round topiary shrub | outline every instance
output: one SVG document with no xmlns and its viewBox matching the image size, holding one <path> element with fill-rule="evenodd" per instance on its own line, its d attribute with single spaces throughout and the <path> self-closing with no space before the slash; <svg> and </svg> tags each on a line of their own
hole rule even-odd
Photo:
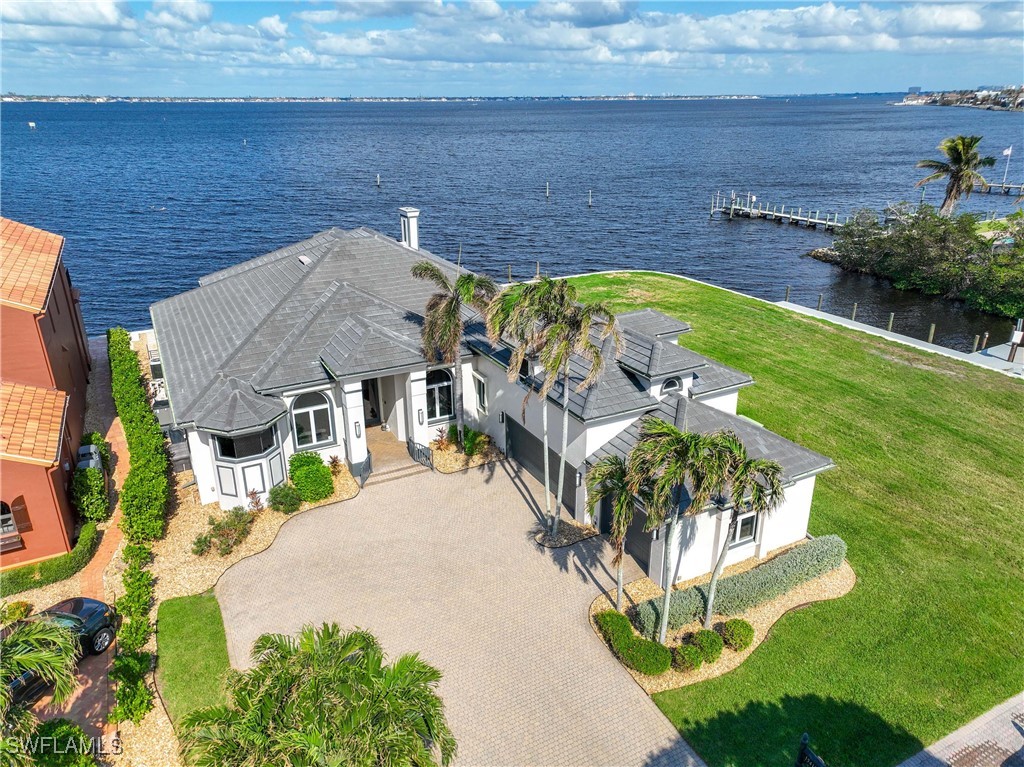
<svg viewBox="0 0 1024 767">
<path fill-rule="evenodd" d="M 718 660 L 723 650 L 724 644 L 722 637 L 714 631 L 702 629 L 692 636 L 692 643 L 700 652 L 705 663 L 713 663 Z"/>
<path fill-rule="evenodd" d="M 687 644 L 676 647 L 673 654 L 673 664 L 676 669 L 680 671 L 686 672 L 698 670 L 701 666 L 703 662 L 703 657 L 700 650 L 696 646 Z"/>
<path fill-rule="evenodd" d="M 333 479 L 329 467 L 322 463 L 318 465 L 309 465 L 298 468 L 291 474 L 291 480 L 303 501 L 314 502 L 330 497 L 334 492 Z"/>
<path fill-rule="evenodd" d="M 669 649 L 656 642 L 631 635 L 632 641 L 617 649 L 619 654 L 625 664 L 642 674 L 650 676 L 656 676 L 666 672 L 670 668 L 672 661 L 672 654 Z"/>
<path fill-rule="evenodd" d="M 735 651 L 741 651 L 746 649 L 752 644 L 754 637 L 754 629 L 750 623 L 742 619 L 730 619 L 724 623 L 722 630 L 722 637 L 726 646 Z"/>
<path fill-rule="evenodd" d="M 33 737 L 38 746 L 32 758 L 32 763 L 41 767 L 92 767 L 98 763 L 91 752 L 92 741 L 79 726 L 65 719 L 53 719 L 40 724 Z"/>
<path fill-rule="evenodd" d="M 302 498 L 295 486 L 290 483 L 284 483 L 271 488 L 269 495 L 269 504 L 271 509 L 287 514 L 291 514 L 298 510 L 302 502 Z"/>
</svg>

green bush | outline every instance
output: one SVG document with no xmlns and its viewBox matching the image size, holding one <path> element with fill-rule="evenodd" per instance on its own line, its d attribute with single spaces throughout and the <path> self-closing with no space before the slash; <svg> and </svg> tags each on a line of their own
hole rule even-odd
<svg viewBox="0 0 1024 767">
<path fill-rule="evenodd" d="M 703 665 L 703 656 L 700 650 L 695 645 L 685 644 L 676 647 L 673 652 L 673 665 L 677 670 L 685 672 L 698 670 Z"/>
<path fill-rule="evenodd" d="M 5 605 L 3 612 L 4 619 L 3 624 L 5 625 L 19 621 L 31 614 L 33 605 L 26 601 L 14 601 Z"/>
<path fill-rule="evenodd" d="M 105 483 L 105 478 L 101 469 L 95 468 L 79 468 L 74 471 L 72 483 L 72 502 L 82 518 L 91 521 L 98 521 L 105 520 L 110 514 L 110 505 Z"/>
<path fill-rule="evenodd" d="M 30 589 L 55 583 L 70 577 L 82 569 L 91 559 L 98 545 L 99 535 L 95 522 L 87 522 L 81 529 L 78 540 L 71 552 L 36 563 L 6 571 L 0 579 L 0 597 L 4 597 Z"/>
<path fill-rule="evenodd" d="M 147 686 L 145 676 L 151 667 L 151 655 L 143 652 L 122 652 L 114 659 L 110 677 L 116 682 L 115 697 L 115 704 L 109 715 L 113 722 L 131 721 L 138 724 L 153 707 L 153 691 Z"/>
<path fill-rule="evenodd" d="M 293 513 L 299 509 L 302 501 L 300 494 L 293 484 L 285 482 L 270 489 L 269 496 L 269 504 L 271 509 L 288 514 Z"/>
<path fill-rule="evenodd" d="M 144 567 L 152 561 L 152 550 L 148 545 L 142 544 L 127 544 L 122 551 L 122 557 L 127 566 L 135 565 L 138 567 Z"/>
<path fill-rule="evenodd" d="M 595 620 L 601 632 L 611 645 L 614 652 L 625 665 L 645 675 L 654 676 L 664 673 L 671 666 L 672 654 L 667 648 L 657 643 L 635 635 L 627 617 L 615 611 L 609 610 L 596 615 Z"/>
<path fill-rule="evenodd" d="M 140 543 L 161 537 L 164 531 L 166 508 L 169 495 L 169 465 L 163 433 L 149 403 L 141 375 L 138 357 L 131 347 L 129 334 L 122 328 L 113 328 L 108 333 L 108 354 L 110 359 L 112 392 L 117 411 L 124 429 L 130 457 L 130 468 L 120 492 L 120 503 L 122 511 L 121 527 L 130 543 Z"/>
<path fill-rule="evenodd" d="M 311 466 L 315 467 L 325 465 L 323 459 L 318 453 L 310 451 L 295 452 L 289 459 L 289 475 L 301 468 Z"/>
<path fill-rule="evenodd" d="M 467 427 L 464 431 L 464 439 L 463 448 L 464 452 L 467 457 L 473 457 L 484 444 L 484 435 L 480 432 Z"/>
<path fill-rule="evenodd" d="M 705 603 L 697 592 L 693 588 L 675 591 L 670 604 L 668 625 L 670 630 L 677 630 L 697 619 L 703 612 Z M 639 632 L 644 636 L 652 639 L 656 636 L 660 626 L 661 611 L 663 602 L 661 596 L 638 604 L 633 611 L 633 620 Z"/>
<path fill-rule="evenodd" d="M 837 535 L 826 535 L 811 540 L 748 571 L 721 579 L 717 588 L 714 607 L 715 614 L 737 615 L 786 593 L 797 586 L 840 566 L 846 555 L 846 544 Z M 698 586 L 674 592 L 669 613 L 669 629 L 678 629 L 695 620 L 704 613 L 706 606 L 706 586 Z M 632 611 L 632 619 L 639 632 L 646 637 L 655 637 L 660 625 L 662 598 L 658 597 L 641 603 Z"/>
<path fill-rule="evenodd" d="M 742 619 L 730 619 L 723 624 L 722 631 L 722 637 L 725 644 L 731 649 L 735 651 L 741 651 L 746 649 L 752 644 L 754 637 L 754 629 L 750 623 Z"/>
<path fill-rule="evenodd" d="M 103 436 L 95 431 L 83 435 L 81 445 L 94 445 L 99 449 L 104 469 L 109 472 L 110 471 L 111 455 L 109 444 L 105 440 Z"/>
<path fill-rule="evenodd" d="M 197 556 L 202 556 L 206 554 L 211 550 L 212 544 L 212 537 L 208 534 L 201 534 L 194 539 L 192 549 L 192 553 Z"/>
<path fill-rule="evenodd" d="M 198 536 L 193 543 L 193 553 L 200 556 L 206 554 L 215 544 L 219 554 L 223 556 L 227 555 L 249 535 L 255 517 L 243 507 L 237 506 L 227 512 L 220 519 L 210 516 L 208 520 L 210 527 L 208 534 Z"/>
<path fill-rule="evenodd" d="M 152 633 L 153 627 L 148 617 L 132 617 L 121 625 L 118 631 L 118 645 L 121 652 L 138 652 L 144 647 Z"/>
<path fill-rule="evenodd" d="M 714 631 L 702 629 L 695 633 L 691 640 L 693 645 L 700 651 L 703 661 L 709 664 L 716 662 L 722 654 L 724 644 L 722 637 Z"/>
<path fill-rule="evenodd" d="M 838 536 L 828 535 L 813 539 L 751 570 L 721 580 L 716 591 L 714 610 L 717 614 L 730 615 L 741 614 L 754 607 L 781 596 L 800 585 L 840 566 L 846 556 L 846 545 Z M 705 587 L 698 587 L 703 599 Z"/>
<path fill-rule="evenodd" d="M 291 475 L 292 482 L 302 500 L 308 502 L 314 502 L 330 497 L 334 492 L 333 478 L 329 468 L 322 463 L 317 466 L 312 465 L 302 466 L 295 470 Z"/>
<path fill-rule="evenodd" d="M 38 767 L 95 767 L 98 763 L 92 753 L 93 742 L 81 727 L 65 719 L 51 719 L 40 724 L 32 737 L 38 745 L 32 752 L 32 763 Z"/>
<path fill-rule="evenodd" d="M 123 572 L 122 581 L 125 590 L 123 595 L 116 601 L 116 606 L 119 613 L 127 618 L 144 618 L 148 617 L 154 594 L 153 574 L 133 563 Z"/>
</svg>

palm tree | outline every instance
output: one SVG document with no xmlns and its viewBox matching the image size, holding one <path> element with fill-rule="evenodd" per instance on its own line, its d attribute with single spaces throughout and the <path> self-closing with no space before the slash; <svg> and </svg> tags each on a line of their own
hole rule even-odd
<svg viewBox="0 0 1024 767">
<path fill-rule="evenodd" d="M 650 498 L 646 531 L 659 527 L 667 519 L 668 531 L 664 557 L 663 584 L 665 591 L 660 619 L 659 641 L 664 644 L 666 640 L 673 585 L 672 557 L 679 547 L 680 522 L 682 517 L 701 513 L 714 495 L 724 485 L 727 468 L 727 457 L 715 436 L 681 431 L 671 423 L 649 416 L 643 419 L 639 438 L 629 458 L 629 469 L 634 491 L 639 491 L 644 483 L 650 483 Z"/>
<path fill-rule="evenodd" d="M 414 277 L 432 282 L 438 288 L 438 292 L 432 295 L 426 304 L 424 325 L 421 332 L 422 344 L 429 363 L 436 363 L 439 359 L 447 365 L 454 366 L 453 379 L 458 443 L 462 445 L 465 423 L 462 371 L 459 364 L 461 357 L 461 347 L 465 326 L 464 307 L 471 307 L 484 314 L 498 287 L 490 277 L 466 272 L 458 273 L 454 281 L 450 280 L 441 268 L 431 261 L 422 260 L 413 265 L 411 272 Z"/>
<path fill-rule="evenodd" d="M 704 629 L 711 629 L 715 592 L 742 509 L 747 509 L 759 515 L 770 515 L 784 500 L 781 465 L 773 460 L 750 458 L 737 435 L 728 432 L 717 436 L 720 447 L 728 454 L 727 483 L 731 504 L 730 520 L 726 535 L 708 587 L 706 615 L 704 621 Z"/>
<path fill-rule="evenodd" d="M 601 324 L 597 333 L 601 342 L 610 337 L 614 340 L 615 356 L 620 353 L 621 339 L 616 321 L 610 309 L 603 303 L 582 303 L 578 301 L 575 288 L 562 279 L 566 286 L 559 294 L 563 302 L 546 331 L 544 344 L 540 351 L 540 360 L 545 373 L 545 380 L 540 393 L 542 402 L 546 402 L 546 396 L 558 379 L 562 385 L 562 416 L 561 447 L 555 504 L 551 530 L 552 536 L 557 536 L 563 495 L 568 439 L 571 366 L 576 359 L 583 368 L 581 379 L 574 389 L 579 394 L 595 384 L 603 371 L 604 361 L 601 348 L 592 339 L 596 324 Z"/>
<path fill-rule="evenodd" d="M 71 631 L 52 622 L 30 620 L 13 623 L 9 618 L 8 606 L 4 604 L 0 608 L 0 624 L 4 629 L 0 645 L 0 656 L 2 663 L 0 670 L 0 719 L 3 730 L 0 739 L 0 755 L 4 763 L 18 767 L 35 763 L 22 745 L 33 734 L 38 721 L 28 708 L 13 701 L 10 686 L 13 680 L 27 672 L 33 673 L 53 686 L 53 704 L 60 705 L 68 700 L 77 685 L 75 670 L 79 650 L 77 641 Z"/>
<path fill-rule="evenodd" d="M 988 188 L 988 183 L 978 171 L 979 168 L 995 166 L 996 160 L 992 157 L 980 157 L 977 148 L 983 137 L 958 135 L 943 140 L 937 148 L 947 157 L 946 161 L 930 159 L 925 159 L 918 162 L 917 167 L 932 170 L 931 174 L 917 182 L 916 187 L 938 180 L 947 179 L 944 201 L 939 211 L 940 215 L 947 217 L 951 215 L 959 199 L 969 197 L 976 183 L 984 190 Z"/>
<path fill-rule="evenodd" d="M 649 500 L 649 488 L 646 483 L 640 483 L 640 496 L 634 493 L 634 483 L 630 474 L 628 462 L 617 456 L 611 455 L 601 459 L 588 471 L 586 480 L 587 492 L 587 513 L 592 516 L 597 505 L 604 500 L 608 499 L 611 516 L 611 527 L 609 539 L 612 545 L 614 553 L 612 564 L 617 567 L 616 578 L 617 585 L 616 610 L 622 612 L 624 546 L 627 532 L 634 519 L 638 498 L 646 504 Z"/>
<path fill-rule="evenodd" d="M 442 702 L 435 691 L 441 673 L 410 653 L 388 666 L 378 641 L 366 631 L 342 632 L 335 623 L 318 628 L 304 626 L 297 638 L 274 634 L 262 635 L 253 646 L 254 667 L 228 677 L 229 705 L 201 709 L 187 716 L 182 725 L 182 748 L 190 763 L 204 767 L 251 767 L 277 765 L 292 767 L 355 765 L 359 767 L 428 767 L 451 764 L 457 747 L 445 719 Z"/>
<path fill-rule="evenodd" d="M 547 334 L 566 302 L 563 293 L 568 286 L 567 282 L 544 277 L 530 283 L 520 283 L 509 285 L 492 299 L 486 315 L 488 337 L 495 347 L 505 338 L 513 345 L 508 369 L 508 381 L 513 382 L 519 379 L 527 360 L 536 360 L 547 343 Z M 540 391 L 541 399 L 542 439 L 545 506 L 546 519 L 553 520 L 550 492 L 550 476 L 547 393 L 555 382 L 550 376 L 546 376 Z M 527 405 L 534 392 L 531 381 L 527 381 L 527 392 L 523 400 L 521 416 L 525 423 Z"/>
</svg>

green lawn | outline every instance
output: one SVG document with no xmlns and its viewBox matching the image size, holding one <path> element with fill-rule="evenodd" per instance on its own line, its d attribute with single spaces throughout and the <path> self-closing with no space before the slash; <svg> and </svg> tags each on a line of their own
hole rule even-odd
<svg viewBox="0 0 1024 767">
<path fill-rule="evenodd" d="M 220 609 L 215 596 L 208 594 L 171 599 L 160 603 L 158 613 L 158 657 L 157 680 L 161 694 L 173 722 L 177 725 L 185 715 L 199 708 L 226 703 L 223 684 L 229 665 L 224 627 Z"/>
<path fill-rule="evenodd" d="M 812 534 L 837 533 L 846 540 L 859 583 L 848 596 L 791 613 L 776 624 L 769 639 L 737 670 L 715 680 L 654 696 L 658 705 L 711 766 L 776 767 L 792 763 L 800 734 L 805 731 L 831 767 L 884 767 L 895 764 L 1024 688 L 1024 383 L 947 358 L 921 352 L 683 279 L 635 273 L 584 277 L 574 280 L 586 300 L 603 299 L 620 311 L 650 306 L 688 321 L 694 329 L 682 339 L 687 346 L 753 375 L 757 384 L 741 391 L 739 411 L 778 433 L 833 458 L 838 467 L 818 478 L 810 526 Z"/>
</svg>

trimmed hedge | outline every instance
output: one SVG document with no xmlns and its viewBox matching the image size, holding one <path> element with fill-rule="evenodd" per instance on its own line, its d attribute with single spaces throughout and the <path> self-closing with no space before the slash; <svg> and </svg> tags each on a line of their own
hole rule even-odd
<svg viewBox="0 0 1024 767">
<path fill-rule="evenodd" d="M 722 637 L 725 644 L 731 649 L 735 651 L 741 651 L 746 649 L 752 644 L 754 637 L 754 628 L 750 623 L 742 619 L 730 619 L 723 624 L 722 631 Z"/>
<path fill-rule="evenodd" d="M 271 509 L 288 514 L 294 513 L 300 508 L 302 500 L 301 496 L 295 486 L 286 482 L 272 488 L 269 492 L 269 505 Z"/>
<path fill-rule="evenodd" d="M 846 544 L 837 535 L 827 535 L 813 539 L 750 570 L 720 580 L 716 592 L 714 610 L 717 614 L 736 615 L 780 596 L 799 585 L 839 567 L 846 557 Z M 678 629 L 702 616 L 706 608 L 706 586 L 698 586 L 673 592 L 668 621 L 670 630 Z M 641 635 L 653 638 L 657 633 L 660 623 L 662 598 L 658 597 L 638 604 L 632 612 L 632 619 Z"/>
<path fill-rule="evenodd" d="M 109 499 L 106 489 L 105 478 L 102 470 L 97 468 L 77 468 L 74 473 L 72 483 L 72 501 L 82 518 L 89 521 L 100 521 L 108 518 L 111 510 Z"/>
<path fill-rule="evenodd" d="M 40 723 L 32 737 L 39 746 L 32 752 L 32 763 L 38 767 L 93 767 L 98 764 L 92 753 L 93 741 L 78 725 L 66 719 L 58 718 Z"/>
<path fill-rule="evenodd" d="M 99 534 L 95 522 L 87 522 L 81 529 L 78 540 L 71 552 L 36 563 L 6 571 L 0 579 L 0 597 L 4 597 L 34 588 L 51 584 L 69 578 L 88 564 L 95 552 L 99 542 Z"/>
<path fill-rule="evenodd" d="M 669 649 L 657 643 L 635 635 L 629 620 L 626 616 L 610 609 L 596 615 L 595 620 L 602 634 L 611 645 L 614 652 L 626 666 L 648 676 L 656 676 L 668 671 L 672 662 L 672 654 Z"/>
<path fill-rule="evenodd" d="M 154 692 L 146 685 L 145 676 L 150 669 L 152 660 L 150 654 L 143 652 L 121 652 L 113 661 L 110 677 L 117 682 L 115 693 L 115 704 L 109 715 L 113 722 L 133 721 L 137 725 L 153 707 Z"/>
<path fill-rule="evenodd" d="M 116 608 L 121 615 L 127 618 L 148 618 L 154 595 L 154 577 L 149 571 L 142 568 L 136 561 L 127 567 L 122 576 L 122 581 L 125 591 L 123 595 L 116 600 Z"/>
<path fill-rule="evenodd" d="M 690 644 L 684 644 L 676 647 L 673 652 L 673 665 L 677 670 L 685 672 L 698 670 L 703 665 L 703 656 L 699 648 Z"/>
<path fill-rule="evenodd" d="M 291 480 L 302 500 L 308 502 L 314 502 L 330 497 L 334 492 L 333 476 L 330 469 L 319 454 L 310 452 L 294 453 L 289 460 L 289 471 Z"/>
<path fill-rule="evenodd" d="M 722 637 L 714 631 L 702 629 L 694 634 L 692 638 L 692 643 L 699 651 L 705 663 L 711 664 L 717 661 L 721 655 L 724 645 Z"/>
<path fill-rule="evenodd" d="M 108 333 L 108 352 L 111 369 L 113 398 L 125 432 L 130 458 L 130 469 L 119 494 L 122 513 L 121 527 L 130 543 L 140 543 L 160 538 L 164 531 L 166 508 L 169 495 L 169 464 L 163 434 L 148 401 L 137 354 L 132 350 L 129 333 L 122 328 L 113 328 Z"/>
</svg>

